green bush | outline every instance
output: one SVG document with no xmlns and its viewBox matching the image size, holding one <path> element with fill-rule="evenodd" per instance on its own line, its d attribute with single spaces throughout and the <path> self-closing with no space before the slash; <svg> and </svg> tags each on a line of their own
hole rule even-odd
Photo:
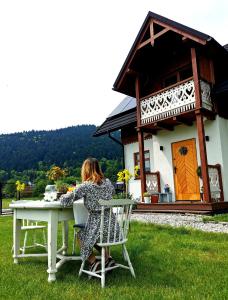
<svg viewBox="0 0 228 300">
<path fill-rule="evenodd" d="M 33 196 L 37 197 L 38 196 L 43 196 L 43 193 L 44 195 L 46 185 L 49 183 L 48 180 L 44 179 L 39 179 L 41 180 L 37 180 L 35 184 L 35 186 L 33 190 Z"/>
</svg>

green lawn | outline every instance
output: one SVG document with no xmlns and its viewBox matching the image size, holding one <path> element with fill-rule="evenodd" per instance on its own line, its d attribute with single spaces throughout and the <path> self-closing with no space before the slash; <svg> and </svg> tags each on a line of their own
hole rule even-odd
<svg viewBox="0 0 228 300">
<path fill-rule="evenodd" d="M 137 278 L 133 279 L 127 270 L 117 269 L 107 276 L 106 287 L 103 291 L 97 278 L 89 281 L 86 275 L 78 278 L 80 262 L 69 262 L 62 266 L 57 275 L 57 281 L 53 283 L 47 283 L 47 262 L 45 258 L 30 258 L 24 259 L 17 265 L 13 264 L 11 253 L 12 239 L 12 217 L 0 217 L 0 238 L 1 242 L 0 253 L 0 299 L 24 299 L 40 299 L 44 300 L 49 299 L 57 300 L 61 299 L 138 299 L 228 299 L 228 235 L 222 234 L 206 233 L 182 228 L 176 229 L 169 227 L 157 226 L 150 224 L 132 223 L 128 246 L 129 252 L 136 274 Z M 112 255 L 117 259 L 120 255 L 120 247 L 113 250 Z M 72 242 L 72 229 L 69 236 Z"/>
<path fill-rule="evenodd" d="M 203 219 L 204 222 L 212 221 L 217 222 L 228 222 L 228 214 L 226 213 L 224 214 L 220 214 L 212 216 L 205 216 Z"/>
<path fill-rule="evenodd" d="M 3 198 L 2 203 L 2 208 L 4 209 L 9 208 L 9 205 L 12 201 L 13 200 L 15 201 L 16 199 L 9 199 Z M 43 197 L 31 197 L 27 198 L 22 198 L 21 200 L 23 199 L 24 200 L 28 199 L 33 200 L 38 200 L 42 198 Z"/>
</svg>

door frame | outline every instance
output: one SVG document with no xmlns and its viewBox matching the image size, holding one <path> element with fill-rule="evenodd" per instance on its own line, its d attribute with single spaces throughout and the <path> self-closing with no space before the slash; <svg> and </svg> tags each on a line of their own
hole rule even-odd
<svg viewBox="0 0 228 300">
<path fill-rule="evenodd" d="M 174 158 L 173 160 L 174 156 L 173 149 L 173 144 L 186 141 L 194 141 L 195 150 L 196 156 L 196 164 L 198 165 L 197 155 L 196 138 L 188 138 L 190 139 L 186 139 L 173 142 L 171 144 L 172 161 L 173 177 L 174 186 L 175 198 L 175 202 L 180 201 L 189 201 L 187 200 L 177 200 L 176 197 L 176 184 L 174 170 Z M 199 196 L 200 194 L 200 181 L 199 183 Z M 197 202 L 201 200 L 201 199 L 197 200 L 189 200 L 192 201 L 197 201 Z"/>
</svg>

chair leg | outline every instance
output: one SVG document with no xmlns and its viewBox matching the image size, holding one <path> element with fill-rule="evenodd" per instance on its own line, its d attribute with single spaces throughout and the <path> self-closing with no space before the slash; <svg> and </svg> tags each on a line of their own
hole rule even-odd
<svg viewBox="0 0 228 300">
<path fill-rule="evenodd" d="M 72 251 L 72 255 L 75 255 L 75 245 L 77 238 L 76 240 L 77 234 L 77 233 L 75 229 L 74 230 L 74 235 L 73 242 Z"/>
<path fill-rule="evenodd" d="M 79 276 L 80 277 L 84 268 L 85 262 L 86 261 L 83 261 L 80 268 L 79 273 L 78 277 Z"/>
<path fill-rule="evenodd" d="M 103 289 L 105 286 L 105 247 L 102 247 L 101 260 L 101 285 Z"/>
<path fill-rule="evenodd" d="M 134 270 L 132 265 L 127 251 L 126 246 L 127 245 L 123 244 L 123 248 L 124 254 L 128 263 L 128 265 L 130 269 L 130 271 L 133 277 L 136 277 L 135 274 Z"/>
<path fill-rule="evenodd" d="M 24 242 L 22 250 L 22 254 L 25 254 L 26 245 L 27 241 L 27 237 L 28 231 L 25 231 Z"/>
<path fill-rule="evenodd" d="M 126 260 L 127 262 L 127 260 L 124 249 L 123 244 L 122 246 L 122 254 L 125 262 Z"/>
<path fill-rule="evenodd" d="M 44 245 L 47 252 L 47 243 L 46 238 L 45 229 L 42 230 L 43 233 L 43 237 Z"/>
</svg>

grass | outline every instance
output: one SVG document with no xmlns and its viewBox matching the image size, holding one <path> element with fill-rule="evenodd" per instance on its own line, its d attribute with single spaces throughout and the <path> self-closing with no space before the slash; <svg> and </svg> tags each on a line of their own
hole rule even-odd
<svg viewBox="0 0 228 300">
<path fill-rule="evenodd" d="M 5 209 L 9 208 L 9 205 L 12 201 L 13 200 L 15 201 L 16 199 L 11 199 L 13 198 L 8 199 L 4 198 L 2 200 L 2 208 Z M 28 198 L 21 198 L 21 200 L 27 200 L 25 199 L 34 200 L 38 200 L 42 198 L 43 197 L 30 197 Z"/>
<path fill-rule="evenodd" d="M 228 222 L 228 215 L 227 213 L 225 214 L 220 214 L 212 216 L 207 216 L 203 217 L 203 221 L 206 222 L 210 221 L 219 222 Z"/>
<path fill-rule="evenodd" d="M 100 289 L 100 281 L 96 279 L 88 280 L 87 275 L 77 278 L 80 262 L 69 262 L 62 266 L 57 274 L 57 281 L 51 284 L 47 282 L 47 260 L 43 258 L 30 258 L 24 259 L 17 265 L 13 264 L 11 252 L 12 240 L 12 217 L 0 217 L 0 238 L 1 242 L 0 253 L 0 298 L 5 300 L 10 299 L 26 299 L 39 300 L 52 299 L 56 300 L 61 299 L 71 300 L 80 299 L 138 299 L 220 299 L 228 299 L 228 259 L 227 255 L 228 245 L 228 235 L 224 234 L 207 233 L 183 228 L 176 228 L 133 222 L 127 245 L 137 278 L 133 279 L 127 270 L 117 269 L 107 276 L 105 289 Z M 112 254 L 115 259 L 120 259 L 121 248 L 113 249 Z M 73 233 L 70 228 L 70 246 L 72 241 Z M 59 232 L 59 242 L 61 237 Z"/>
</svg>

